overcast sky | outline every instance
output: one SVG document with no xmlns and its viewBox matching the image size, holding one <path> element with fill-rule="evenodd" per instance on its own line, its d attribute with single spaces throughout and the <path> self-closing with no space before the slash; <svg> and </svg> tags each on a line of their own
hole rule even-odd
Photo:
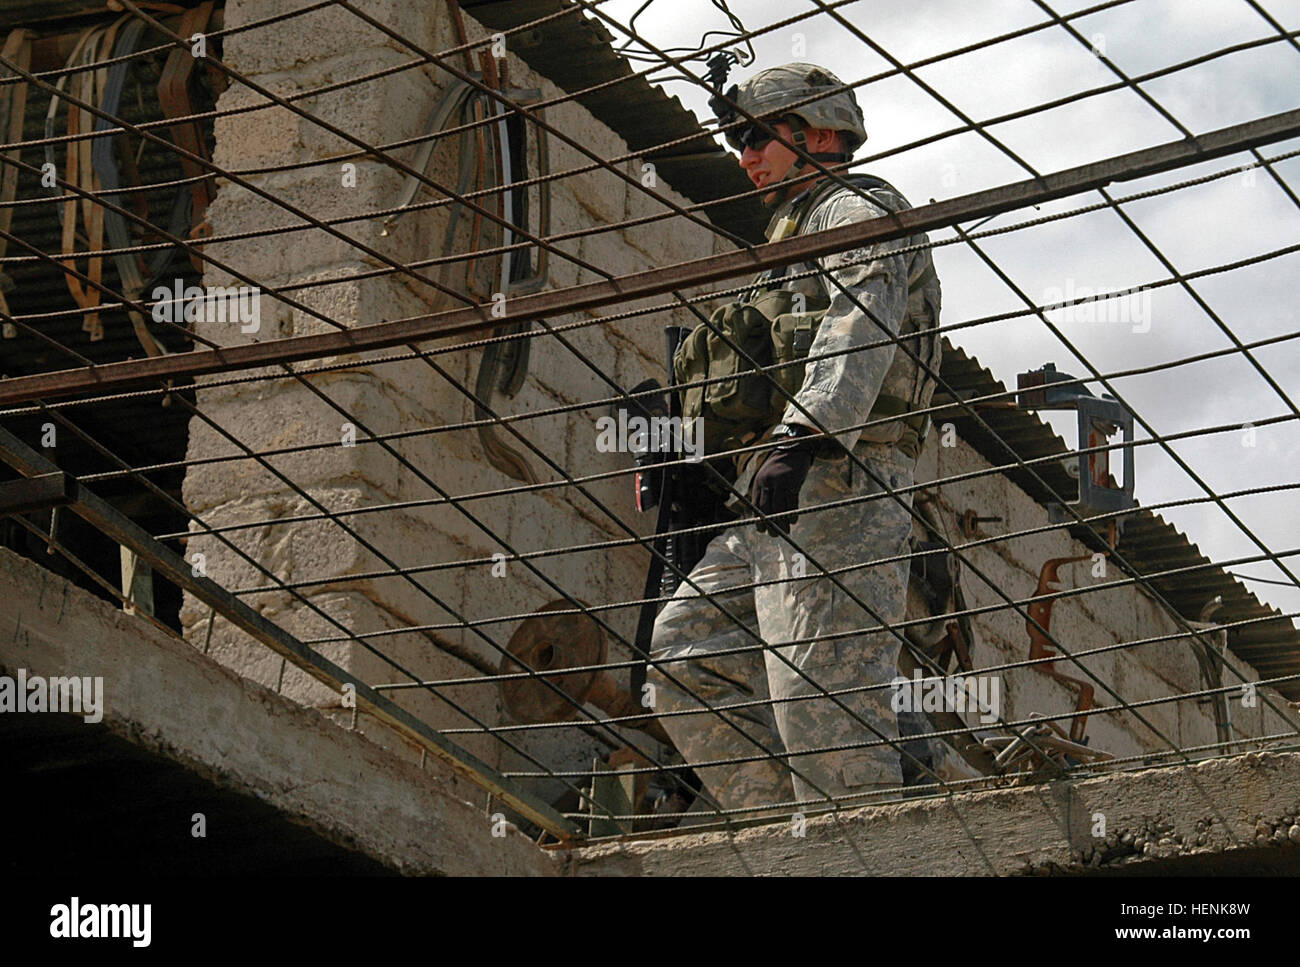
<svg viewBox="0 0 1300 967">
<path fill-rule="evenodd" d="M 1293 406 L 1300 407 L 1299 339 L 1256 349 L 1252 355 L 1292 402 L 1288 403 L 1241 353 L 1111 382 L 1122 398 L 1161 435 L 1232 424 L 1232 431 L 1171 443 L 1172 449 L 1216 492 L 1300 481 L 1300 431 Z M 1124 210 L 1181 274 L 1191 273 L 1300 243 L 1300 210 L 1262 169 L 1125 205 Z M 1106 210 L 987 239 L 979 244 L 1032 300 L 1043 305 L 1079 289 L 1112 290 L 1170 279 L 1170 272 L 1114 211 Z M 992 47 L 920 68 L 915 73 L 959 110 L 978 122 L 1118 80 L 1093 52 L 1057 25 Z M 1070 23 L 1131 78 L 1235 45 L 1280 35 L 1246 0 L 1136 0 Z M 1300 107 L 1300 50 L 1284 40 L 1219 57 L 1143 84 L 1142 88 L 1194 135 Z M 1178 139 L 1182 133 L 1137 94 L 1123 88 L 989 128 L 989 134 L 1041 174 Z M 1175 284 L 1095 315 L 1052 313 L 1048 316 L 1101 374 L 1153 364 L 1232 346 L 1231 340 L 1185 289 Z M 846 19 L 904 65 L 1051 18 L 1032 0 L 862 0 L 837 9 Z M 1030 173 L 983 136 L 969 131 L 859 167 L 892 182 L 915 206 L 1027 178 Z M 1242 343 L 1296 332 L 1298 253 L 1193 281 L 1191 287 Z M 825 13 L 754 39 L 755 65 L 734 70 L 732 80 L 793 59 L 820 63 L 849 83 L 890 70 L 891 64 Z M 858 88 L 869 138 L 856 156 L 863 159 L 959 126 L 962 121 L 912 80 L 896 75 Z M 1051 361 L 1073 376 L 1089 371 L 1035 316 L 956 331 L 948 336 L 1012 388 L 1018 373 Z M 936 248 L 934 256 L 943 287 L 945 324 L 1023 308 L 1025 304 L 964 244 Z M 655 0 L 636 22 L 636 29 L 658 48 L 698 46 L 705 31 L 727 29 L 727 20 L 709 0 Z M 1213 503 L 1157 510 L 1215 562 L 1262 553 L 1252 540 Z M 1230 508 L 1276 554 L 1300 547 L 1300 493 L 1290 491 L 1230 500 Z M 1136 495 L 1143 504 L 1205 496 L 1205 490 L 1156 444 L 1136 452 Z M 816 7 L 809 0 L 730 0 L 729 7 L 750 30 Z M 1164 175 L 1109 186 L 1117 198 L 1230 168 L 1254 160 L 1247 152 Z M 1099 192 L 996 217 L 983 228 L 997 227 L 1102 201 Z M 1300 589 L 1247 581 L 1254 594 L 1284 611 L 1300 611 Z M 1288 31 L 1300 30 L 1300 0 L 1262 0 L 1259 5 Z M 664 87 L 705 120 L 707 95 L 693 84 L 669 80 Z M 624 24 L 644 0 L 609 0 L 600 8 Z M 1275 564 L 1261 562 L 1231 567 L 1240 574 L 1287 580 Z M 1274 168 L 1300 197 L 1299 157 L 1279 162 Z M 1068 445 L 1075 446 L 1074 414 L 1047 416 Z M 1292 421 L 1255 429 L 1253 447 L 1241 424 L 1283 415 Z M 1300 149 L 1299 139 L 1263 147 L 1265 158 Z M 1051 3 L 1061 15 L 1093 4 Z M 1300 555 L 1283 559 L 1299 575 Z"/>
</svg>

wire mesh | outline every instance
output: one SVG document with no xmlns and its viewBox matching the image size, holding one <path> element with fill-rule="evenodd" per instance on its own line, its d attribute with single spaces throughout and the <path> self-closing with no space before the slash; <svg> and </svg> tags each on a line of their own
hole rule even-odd
<svg viewBox="0 0 1300 967">
<path fill-rule="evenodd" d="M 450 2 L 397 22 L 362 0 L 334 0 L 217 28 L 212 4 L 169 18 L 126 0 L 121 13 L 82 27 L 73 45 L 13 30 L 0 57 L 4 177 L 0 209 L 6 357 L 0 454 L 21 476 L 62 469 L 108 502 L 73 505 L 108 536 L 100 546 L 70 547 L 49 512 L 11 514 L 26 542 L 62 559 L 100 593 L 132 607 L 111 566 L 119 543 L 152 563 L 168 612 L 145 615 L 220 659 L 355 728 L 395 728 L 485 787 L 522 827 L 567 842 L 797 817 L 864 804 L 1082 776 L 1296 744 L 1300 670 L 1293 615 L 1262 606 L 1234 577 L 1300 590 L 1294 571 L 1235 507 L 1296 484 L 1225 487 L 1200 445 L 1286 431 L 1300 414 L 1285 387 L 1290 332 L 1249 335 L 1199 288 L 1296 254 L 1284 243 L 1187 270 L 1164 252 L 1142 204 L 1193 211 L 1229 180 L 1265 175 L 1288 206 L 1300 208 L 1286 177 L 1300 113 L 1286 110 L 1210 127 L 1187 124 L 1152 91 L 1211 63 L 1300 46 L 1261 4 L 1243 4 L 1268 31 L 1146 71 L 1128 71 L 1085 22 L 1143 6 L 1119 0 L 1065 13 L 1033 0 L 1038 19 L 974 43 L 903 58 L 853 0 L 814 1 L 785 19 L 747 28 L 740 4 L 706 3 L 722 19 L 692 46 L 655 44 L 644 29 L 657 5 L 642 2 L 621 22 L 610 0 L 540 3 L 502 25 L 500 6 Z M 827 96 L 914 98 L 947 128 L 855 159 L 825 160 L 719 82 L 716 57 L 757 70 L 755 45 L 790 27 L 837 36 L 864 69 L 783 109 L 783 117 Z M 820 441 L 811 472 L 834 492 L 792 509 L 772 505 L 739 468 L 774 467 L 791 449 L 765 431 L 701 456 L 679 430 L 661 449 L 627 439 L 629 421 L 682 418 L 681 401 L 723 397 L 735 374 L 670 379 L 659 332 L 665 328 L 731 355 L 769 408 Z M 865 215 L 760 245 L 729 205 L 755 212 L 779 183 L 721 185 L 690 198 L 671 187 L 685 160 L 727 163 L 717 137 L 753 124 L 814 189 L 831 183 Z M 984 118 L 943 91 L 942 73 L 1016 43 L 1064 39 L 1115 79 Z M 1108 95 L 1135 96 L 1173 135 L 1050 173 L 1024 128 Z M 995 153 L 1012 180 L 917 207 L 888 205 L 856 172 L 970 136 Z M 1282 407 L 1163 431 L 1142 410 L 1136 379 L 1190 379 L 1200 365 L 1242 361 Z M 773 289 L 820 286 L 851 339 L 816 338 L 796 360 L 772 360 L 768 340 L 744 342 L 715 309 L 745 301 L 759 272 Z M 1068 314 L 1119 308 L 1155 292 L 1178 295 L 1228 344 L 1117 357 Z M 1020 251 L 1069 223 L 1083 274 L 1108 248 L 1136 243 L 1160 273 L 1137 285 L 1034 297 Z M 803 372 L 841 372 L 867 357 L 910 367 L 920 392 L 905 412 L 873 415 L 870 398 L 824 406 Z M 1015 389 L 957 367 L 956 339 L 996 336 L 1063 347 L 1087 373 L 1023 372 Z M 611 99 L 653 90 L 648 82 L 683 84 L 730 112 L 727 121 L 645 133 L 629 108 L 613 131 Z M 896 266 L 929 266 L 934 254 L 982 267 L 1015 308 L 945 283 L 945 318 L 905 334 L 922 311 Z M 1183 541 L 1145 539 L 1162 509 L 1214 507 L 1250 550 L 1214 563 Z M 260 58 L 274 40 L 311 51 L 323 23 L 339 39 L 329 71 L 305 70 L 287 87 Z M 1134 500 L 1133 456 L 1168 461 L 1195 496 Z M 540 51 L 549 35 L 590 50 L 589 68 L 559 85 Z M 163 411 L 173 436 L 142 447 L 113 427 Z M 1078 444 L 1069 448 L 1033 412 L 1077 412 Z M 885 541 L 823 523 L 890 520 L 897 531 Z M 901 449 L 901 416 L 924 417 L 920 454 Z M 1223 570 L 1266 562 L 1280 579 Z M 68 59 L 51 68 L 32 59 L 48 48 Z M 1122 195 L 1111 182 L 1163 179 Z M 661 509 L 638 513 L 635 490 Z M 709 515 L 690 511 L 708 487 Z"/>
</svg>

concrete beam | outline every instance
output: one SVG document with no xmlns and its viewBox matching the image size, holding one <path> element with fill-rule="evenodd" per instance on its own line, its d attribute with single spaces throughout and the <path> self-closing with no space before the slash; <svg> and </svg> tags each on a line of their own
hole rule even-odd
<svg viewBox="0 0 1300 967">
<path fill-rule="evenodd" d="M 1300 753 L 1249 753 L 1235 758 L 1037 786 L 963 794 L 957 797 L 860 808 L 840 815 L 808 818 L 801 838 L 789 820 L 732 832 L 714 832 L 586 847 L 575 851 L 570 862 L 576 875 L 928 875 L 947 876 L 1114 873 L 1300 873 Z M 1104 816 L 1104 834 L 1093 833 Z"/>
<path fill-rule="evenodd" d="M 1300 872 L 1300 753 L 1263 753 L 1075 781 L 871 807 L 808 819 L 801 838 L 786 821 L 727 833 L 707 832 L 584 847 L 573 851 L 543 851 L 513 829 L 495 838 L 473 786 L 430 759 L 423 768 L 232 672 L 185 643 L 12 553 L 0 549 L 0 674 L 102 676 L 104 683 L 103 721 L 97 726 L 171 761 L 218 787 L 252 796 L 330 841 L 402 873 L 465 875 L 892 875 L 1123 874 Z"/>
<path fill-rule="evenodd" d="M 431 875 L 554 875 L 561 871 L 557 861 L 511 827 L 495 837 L 479 789 L 430 758 L 424 769 L 402 760 L 359 734 L 335 725 L 316 710 L 304 708 L 212 661 L 186 642 L 116 608 L 24 558 L 0 548 L 0 673 L 14 677 L 23 668 L 29 677 L 77 676 L 103 679 L 103 722 L 83 725 L 86 730 L 102 728 L 177 763 L 216 786 L 255 797 L 327 839 L 403 873 Z M 148 790 L 140 792 L 141 803 L 148 804 Z"/>
</svg>

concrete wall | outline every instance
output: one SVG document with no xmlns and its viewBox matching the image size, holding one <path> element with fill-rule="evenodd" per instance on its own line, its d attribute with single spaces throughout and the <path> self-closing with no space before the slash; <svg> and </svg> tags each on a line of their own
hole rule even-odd
<svg viewBox="0 0 1300 967">
<path fill-rule="evenodd" d="M 1160 875 L 1296 875 L 1300 861 L 1300 754 L 1248 754 L 1171 768 L 1141 770 L 1089 779 L 883 805 L 808 818 L 806 823 L 773 822 L 734 832 L 699 833 L 652 840 L 604 843 L 572 851 L 570 872 L 588 876 L 983 876 L 1077 874 Z"/>
</svg>

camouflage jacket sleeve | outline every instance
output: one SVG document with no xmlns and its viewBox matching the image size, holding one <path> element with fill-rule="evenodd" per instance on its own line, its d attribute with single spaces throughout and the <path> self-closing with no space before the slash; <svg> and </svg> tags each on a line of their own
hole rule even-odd
<svg viewBox="0 0 1300 967">
<path fill-rule="evenodd" d="M 899 334 L 908 306 L 908 269 L 905 256 L 896 252 L 907 240 L 865 246 L 817 260 L 820 267 L 841 286 L 827 279 L 821 280 L 831 301 L 810 348 L 803 386 L 783 413 L 783 422 L 824 426 L 847 451 L 853 448 L 861 434 L 861 429 L 842 429 L 866 422 L 897 352 L 894 343 L 851 352 L 844 351 Z M 885 209 L 847 189 L 833 193 L 812 212 L 802 233 L 809 233 L 887 214 Z M 875 321 L 853 302 L 854 298 L 875 317 Z"/>
</svg>

